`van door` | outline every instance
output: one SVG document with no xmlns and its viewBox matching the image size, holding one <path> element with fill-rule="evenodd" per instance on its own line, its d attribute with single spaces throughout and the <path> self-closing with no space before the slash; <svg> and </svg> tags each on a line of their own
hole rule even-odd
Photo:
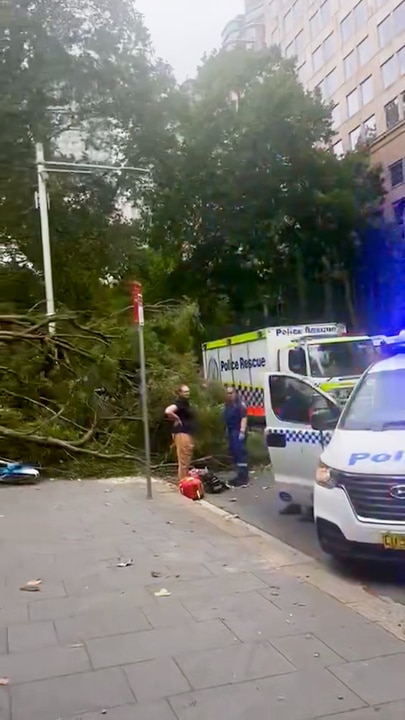
<svg viewBox="0 0 405 720">
<path fill-rule="evenodd" d="M 312 506 L 313 491 L 315 474 L 323 447 L 330 441 L 332 432 L 321 433 L 311 428 L 311 417 L 314 410 L 338 406 L 328 394 L 317 388 L 307 379 L 284 373 L 269 373 L 265 378 L 266 440 L 280 499 L 286 502 L 295 502 L 302 505 Z"/>
</svg>

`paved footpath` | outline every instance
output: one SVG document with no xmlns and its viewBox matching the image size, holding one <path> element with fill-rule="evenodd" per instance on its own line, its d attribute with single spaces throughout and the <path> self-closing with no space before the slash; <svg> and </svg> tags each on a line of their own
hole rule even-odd
<svg viewBox="0 0 405 720">
<path fill-rule="evenodd" d="M 167 486 L 155 484 L 153 502 L 145 500 L 144 487 L 136 483 L 117 484 L 94 482 L 48 483 L 35 488 L 0 488 L 0 720 L 135 720 L 233 720 L 405 720 L 405 645 L 402 639 L 405 608 L 369 594 L 354 583 L 338 580 L 310 559 L 234 519 L 184 499 Z M 39 591 L 20 590 L 28 581 L 42 579 Z M 164 587 L 171 596 L 156 597 Z M 132 559 L 133 565 L 117 566 Z"/>
</svg>

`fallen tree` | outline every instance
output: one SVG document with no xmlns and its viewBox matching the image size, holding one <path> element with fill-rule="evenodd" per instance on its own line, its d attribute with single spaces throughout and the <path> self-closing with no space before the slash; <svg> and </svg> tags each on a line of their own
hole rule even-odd
<svg viewBox="0 0 405 720">
<path fill-rule="evenodd" d="M 34 312 L 0 316 L 0 457 L 12 460 L 24 460 L 38 463 L 54 473 L 57 468 L 71 472 L 75 467 L 91 473 L 108 462 L 112 473 L 120 463 L 143 464 L 143 430 L 140 405 L 139 357 L 137 335 L 130 321 L 130 312 L 126 309 L 106 317 L 84 319 L 73 313 L 61 313 L 52 318 L 56 332 L 49 333 L 49 319 Z M 197 319 L 196 308 L 186 302 L 160 304 L 146 309 L 148 320 L 145 329 L 151 446 L 156 464 L 161 466 L 170 449 L 170 428 L 164 418 L 163 409 L 171 400 L 177 386 L 183 382 L 189 383 L 200 415 L 199 455 L 223 453 L 219 406 L 200 385 L 198 378 L 198 363 L 192 349 L 192 339 Z"/>
</svg>

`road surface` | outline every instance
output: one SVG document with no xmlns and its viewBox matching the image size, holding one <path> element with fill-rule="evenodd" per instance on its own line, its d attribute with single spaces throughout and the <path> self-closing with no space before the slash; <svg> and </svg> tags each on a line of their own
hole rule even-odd
<svg viewBox="0 0 405 720">
<path fill-rule="evenodd" d="M 270 487 L 271 479 L 268 474 L 255 473 L 251 475 L 251 484 L 246 488 L 231 490 L 219 495 L 208 495 L 209 501 L 231 513 L 237 514 L 241 519 L 255 526 L 306 554 L 333 568 L 335 573 L 350 576 L 356 576 L 370 591 L 390 597 L 397 602 L 405 604 L 405 559 L 402 567 L 375 563 L 347 568 L 337 564 L 322 552 L 317 541 L 314 524 L 296 516 L 282 516 L 279 512 L 284 505 L 279 502 L 276 488 Z"/>
</svg>

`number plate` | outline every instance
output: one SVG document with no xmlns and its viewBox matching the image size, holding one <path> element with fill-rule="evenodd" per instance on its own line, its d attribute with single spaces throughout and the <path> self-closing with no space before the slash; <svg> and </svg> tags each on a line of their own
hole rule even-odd
<svg viewBox="0 0 405 720">
<path fill-rule="evenodd" d="M 385 549 L 398 550 L 405 551 L 405 534 L 395 534 L 387 533 L 382 536 L 383 545 Z"/>
</svg>

